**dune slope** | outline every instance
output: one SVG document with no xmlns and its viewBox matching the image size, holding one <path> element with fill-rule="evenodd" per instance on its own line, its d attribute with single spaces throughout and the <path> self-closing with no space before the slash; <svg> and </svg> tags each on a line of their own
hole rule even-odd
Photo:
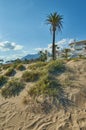
<svg viewBox="0 0 86 130">
<path fill-rule="evenodd" d="M 65 62 L 66 70 L 60 73 L 61 74 L 58 73 L 54 75 L 56 79 L 58 79 L 64 89 L 65 94 L 66 93 L 68 100 L 74 103 L 70 105 L 69 105 L 68 109 L 63 109 L 65 108 L 61 106 L 56 108 L 55 106 L 52 106 L 52 109 L 48 112 L 47 113 L 43 111 L 42 112 L 43 107 L 40 111 L 40 104 L 38 107 L 33 104 L 33 101 L 31 105 L 31 103 L 24 104 L 23 101 L 24 96 L 26 96 L 28 87 L 28 86 L 32 87 L 31 86 L 36 83 L 30 82 L 26 83 L 26 85 L 25 87 L 18 96 L 7 98 L 6 99 L 0 95 L 0 130 L 86 130 L 86 60 L 81 60 L 77 61 L 70 61 L 66 63 Z M 21 78 L 23 72 L 27 70 L 22 71 L 16 70 L 16 74 L 14 76 L 10 77 L 9 76 L 9 81 L 12 78 L 17 77 Z M 2 74 L 5 74 L 6 69 L 5 71 L 2 71 Z M 25 65 L 26 69 L 28 69 L 28 65 Z M 46 105 L 48 106 L 47 102 Z M 38 109 L 37 110 L 37 111 L 34 110 Z"/>
</svg>

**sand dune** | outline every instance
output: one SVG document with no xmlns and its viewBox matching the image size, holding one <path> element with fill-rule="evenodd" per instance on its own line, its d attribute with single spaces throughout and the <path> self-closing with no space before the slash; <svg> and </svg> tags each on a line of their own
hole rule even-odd
<svg viewBox="0 0 86 130">
<path fill-rule="evenodd" d="M 35 110 L 30 111 L 30 105 L 29 103 L 26 105 L 22 103 L 22 98 L 25 94 L 26 90 L 23 90 L 19 96 L 14 97 L 6 99 L 5 99 L 0 96 L 0 130 L 86 130 L 86 92 L 85 94 L 86 86 L 86 72 L 83 70 L 86 64 L 86 62 L 85 61 L 72 62 L 72 61 L 67 63 L 67 66 L 72 67 L 76 67 L 82 68 L 74 74 L 77 75 L 78 73 L 78 79 L 72 80 L 72 83 L 73 87 L 71 86 L 66 87 L 65 90 L 68 94 L 69 99 L 75 102 L 76 106 L 69 108 L 70 109 L 66 111 L 62 108 L 58 110 L 54 109 L 54 108 L 48 113 L 41 113 L 38 108 L 38 110 L 37 113 L 33 112 Z M 61 81 L 65 80 L 66 74 L 66 72 L 58 77 Z M 31 109 L 35 109 L 35 106 L 34 108 Z M 84 65 L 83 63 L 84 62 Z M 17 75 L 18 77 L 18 74 Z"/>
<path fill-rule="evenodd" d="M 77 107 L 77 109 L 70 112 L 66 112 L 65 114 L 64 110 L 57 111 L 53 111 L 53 112 L 46 115 L 47 114 L 40 114 L 30 113 L 28 110 L 28 106 L 26 107 L 22 106 L 24 107 L 22 109 L 18 109 L 16 105 L 14 104 L 16 103 L 7 102 L 9 101 L 4 101 L 4 103 L 0 103 L 0 130 L 72 130 L 72 129 L 76 130 L 80 130 L 81 127 L 83 129 L 81 130 L 85 130 L 86 126 L 86 109 L 78 109 Z"/>
</svg>

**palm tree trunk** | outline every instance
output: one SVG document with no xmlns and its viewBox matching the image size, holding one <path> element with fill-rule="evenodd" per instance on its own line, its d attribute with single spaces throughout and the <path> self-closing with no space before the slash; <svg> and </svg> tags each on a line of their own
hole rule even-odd
<svg viewBox="0 0 86 130">
<path fill-rule="evenodd" d="M 52 50 L 52 57 L 54 61 L 56 57 L 55 54 L 55 30 L 53 30 L 53 37 Z"/>
</svg>

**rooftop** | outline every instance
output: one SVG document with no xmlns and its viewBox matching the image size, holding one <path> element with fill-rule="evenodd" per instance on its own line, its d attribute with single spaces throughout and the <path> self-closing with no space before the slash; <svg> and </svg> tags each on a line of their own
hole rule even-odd
<svg viewBox="0 0 86 130">
<path fill-rule="evenodd" d="M 79 44 L 85 44 L 86 42 L 86 40 L 81 40 L 83 41 L 75 41 L 69 44 L 69 45 L 76 44 L 74 43 Z"/>
</svg>

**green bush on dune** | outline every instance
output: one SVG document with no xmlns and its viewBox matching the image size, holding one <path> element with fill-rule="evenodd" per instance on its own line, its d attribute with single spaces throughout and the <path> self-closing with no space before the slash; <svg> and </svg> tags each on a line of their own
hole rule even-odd
<svg viewBox="0 0 86 130">
<path fill-rule="evenodd" d="M 57 61 L 52 61 L 48 63 L 48 65 L 44 68 L 47 68 L 45 69 L 49 71 L 48 72 L 52 73 L 52 74 L 63 71 L 64 69 L 65 71 L 65 67 L 64 64 L 62 60 L 55 60 Z"/>
<path fill-rule="evenodd" d="M 21 71 L 25 70 L 25 66 L 22 64 L 18 64 L 20 65 L 17 65 L 16 69 Z"/>
<path fill-rule="evenodd" d="M 41 69 L 41 73 L 42 73 L 39 80 L 38 81 L 35 85 L 36 86 L 31 87 L 29 91 L 27 92 L 32 96 L 42 95 L 57 96 L 59 91 L 60 91 L 59 87 L 60 85 L 58 81 L 58 80 L 55 79 L 54 74 L 55 74 L 64 70 L 65 70 L 65 67 L 63 61 L 59 60 L 59 62 L 57 59 L 56 61 L 52 61 L 48 63 L 46 63 L 46 66 Z M 35 63 L 34 66 L 35 68 Z M 27 75 L 26 77 L 28 77 Z"/>
<path fill-rule="evenodd" d="M 13 76 L 15 74 L 15 70 L 13 68 L 9 68 L 6 72 L 5 75 L 8 76 Z"/>
<path fill-rule="evenodd" d="M 24 83 L 21 82 L 14 79 L 14 80 L 9 81 L 6 85 L 6 86 L 1 89 L 1 95 L 6 98 L 14 96 L 19 95 L 19 93 L 20 93 L 23 88 L 24 90 Z"/>
<path fill-rule="evenodd" d="M 64 70 L 65 69 L 64 64 L 60 59 L 60 61 L 56 60 L 57 61 L 52 61 L 47 63 L 43 62 L 40 62 L 34 63 L 30 66 L 29 67 L 30 70 L 24 72 L 20 80 L 21 81 L 26 82 L 32 82 L 37 81 L 34 86 L 29 89 L 28 94 L 32 96 L 46 95 L 51 96 L 58 96 L 58 94 L 60 90 L 59 87 L 60 89 L 60 85 L 58 81 L 58 80 L 55 79 L 55 75 L 53 74 L 57 74 L 55 73 L 60 72 Z M 14 79 L 14 80 L 8 82 L 5 87 L 4 86 L 1 90 L 2 97 L 3 95 L 6 99 L 6 97 L 10 97 L 13 96 L 18 95 L 22 88 L 23 90 L 24 86 L 22 82 L 19 82 L 19 81 Z M 15 74 L 15 71 L 12 67 L 8 69 L 5 74 L 7 76 L 11 76 Z M 16 69 L 21 70 L 22 70 L 24 66 L 22 64 L 18 64 L 16 68 Z"/>
<path fill-rule="evenodd" d="M 11 67 L 11 64 L 6 64 L 1 67 L 5 70 Z"/>
<path fill-rule="evenodd" d="M 43 62 L 39 61 L 41 62 L 37 62 L 29 66 L 28 65 L 28 69 L 35 70 L 33 69 L 38 69 L 42 68 L 48 64 L 45 62 Z"/>
<path fill-rule="evenodd" d="M 0 86 L 4 85 L 7 81 L 7 77 L 2 75 L 0 75 Z"/>
<path fill-rule="evenodd" d="M 26 82 L 32 82 L 38 80 L 40 75 L 40 72 L 36 71 L 25 71 L 22 76 L 22 80 Z"/>
<path fill-rule="evenodd" d="M 53 77 L 48 75 L 47 75 L 43 77 L 36 83 L 36 85 L 29 89 L 28 94 L 31 96 L 35 96 L 44 95 L 53 96 L 57 96 L 59 91 L 59 84 L 57 80 L 53 79 Z"/>
</svg>

